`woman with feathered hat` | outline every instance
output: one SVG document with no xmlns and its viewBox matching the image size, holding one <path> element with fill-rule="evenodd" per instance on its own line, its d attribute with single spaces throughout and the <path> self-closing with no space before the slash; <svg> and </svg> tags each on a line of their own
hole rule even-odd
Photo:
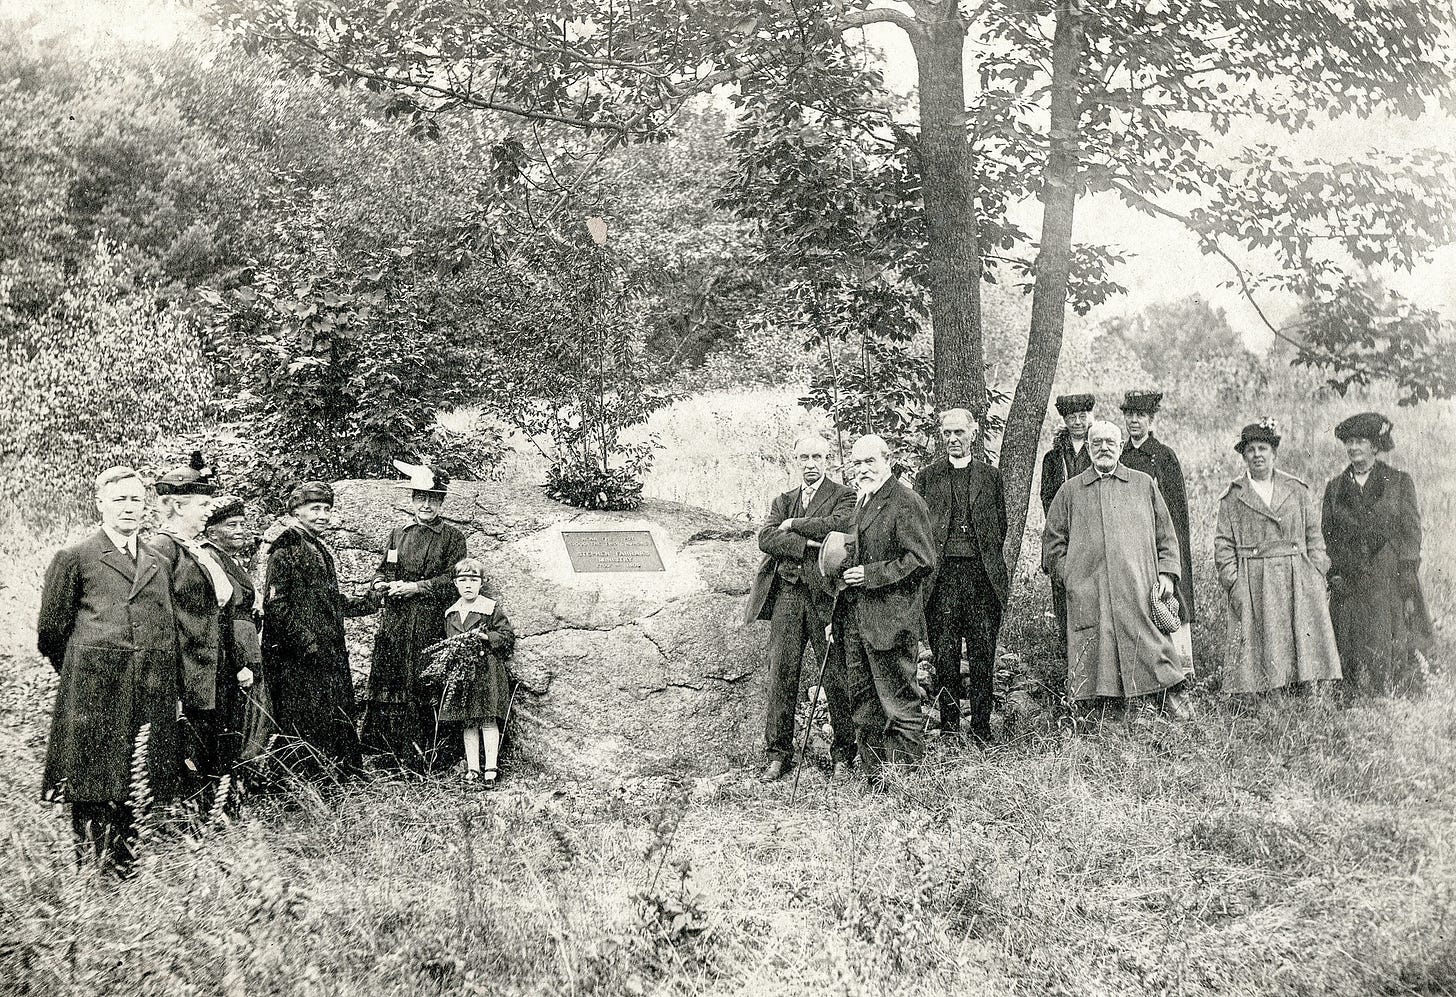
<svg viewBox="0 0 1456 997">
<path fill-rule="evenodd" d="M 232 667 L 236 663 L 225 647 L 232 629 L 224 624 L 223 609 L 234 596 L 233 585 L 222 565 L 197 540 L 217 502 L 219 487 L 215 474 L 196 450 L 188 464 L 171 469 L 155 482 L 162 519 L 151 546 L 169 570 L 181 652 L 182 703 L 190 734 L 184 773 L 200 791 L 231 770 L 238 730 L 228 727 L 228 718 L 241 711 L 236 709 L 253 677 L 250 669 Z"/>
<path fill-rule="evenodd" d="M 1420 691 L 1426 672 L 1417 650 L 1431 635 L 1431 624 L 1418 574 L 1421 549 L 1421 521 L 1412 476 L 1387 464 L 1378 456 L 1393 449 L 1391 421 L 1377 412 L 1353 415 L 1336 425 L 1335 435 L 1345 446 L 1350 464 L 1327 484 L 1323 500 L 1323 532 L 1330 558 L 1330 609 L 1348 690 L 1373 695 Z"/>
<path fill-rule="evenodd" d="M 1230 654 L 1226 658 L 1222 687 L 1228 693 L 1260 693 L 1296 684 L 1340 679 L 1340 662 L 1325 596 L 1325 575 L 1329 566 L 1313 492 L 1303 480 L 1275 468 L 1281 437 L 1272 418 L 1245 426 L 1234 448 L 1244 460 L 1246 473 L 1231 483 L 1220 498 L 1214 548 L 1218 576 L 1228 596 Z"/>
<path fill-rule="evenodd" d="M 371 658 L 368 698 L 361 732 L 364 749 L 389 754 L 402 761 L 414 761 L 435 746 L 440 687 L 419 678 L 426 665 L 424 649 L 445 638 L 445 610 L 455 600 L 454 566 L 467 556 L 464 534 L 440 518 L 450 478 L 427 466 L 395 461 L 395 467 L 408 476 L 396 485 L 409 491 L 413 520 L 390 531 L 372 586 L 384 606 Z"/>
</svg>

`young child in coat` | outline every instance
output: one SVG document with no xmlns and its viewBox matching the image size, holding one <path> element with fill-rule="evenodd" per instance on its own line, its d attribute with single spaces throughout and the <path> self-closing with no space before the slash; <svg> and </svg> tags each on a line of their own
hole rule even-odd
<svg viewBox="0 0 1456 997">
<path fill-rule="evenodd" d="M 462 722 L 467 771 L 464 780 L 491 788 L 498 778 L 498 751 L 510 704 L 511 678 L 505 662 L 514 648 L 514 628 L 495 601 L 480 593 L 486 577 L 480 560 L 466 557 L 454 566 L 454 582 L 460 598 L 445 611 L 446 640 L 468 632 L 480 634 L 483 639 L 473 649 L 457 651 L 448 672 L 440 720 Z"/>
</svg>

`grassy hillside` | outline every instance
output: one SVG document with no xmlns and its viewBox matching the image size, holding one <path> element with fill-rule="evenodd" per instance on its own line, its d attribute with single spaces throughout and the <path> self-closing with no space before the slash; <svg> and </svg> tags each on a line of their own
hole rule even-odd
<svg viewBox="0 0 1456 997">
<path fill-rule="evenodd" d="M 1426 697 L 1337 709 L 1327 702 L 1280 696 L 1243 710 L 1206 695 L 1196 724 L 1113 727 L 1083 738 L 1048 729 L 983 753 L 931 747 L 926 767 L 884 795 L 828 785 L 818 770 L 807 774 L 795 807 L 785 785 L 756 785 L 745 767 L 707 781 L 636 780 L 603 787 L 518 779 L 496 794 L 468 794 L 448 782 L 367 781 L 325 795 L 305 789 L 257 805 L 243 824 L 159 843 L 134 881 L 102 884 L 71 867 L 66 823 L 33 800 L 53 681 L 29 652 L 35 588 L 49 550 L 61 540 L 0 529 L 7 587 L 1 590 L 0 749 L 12 760 L 0 773 L 0 994 L 139 993 L 176 994 L 1245 994 L 1456 994 L 1456 680 L 1441 674 Z M 647 490 L 754 519 L 789 476 L 779 457 L 804 421 L 785 393 L 694 398 L 654 421 L 667 446 Z M 1456 493 L 1456 462 L 1443 433 L 1456 409 L 1446 404 L 1398 414 L 1394 463 L 1415 473 L 1427 519 L 1424 579 L 1433 611 L 1444 624 L 1456 609 L 1456 543 L 1446 526 Z M 1203 674 L 1216 678 L 1223 628 L 1208 556 L 1216 495 L 1240 465 L 1229 447 L 1243 418 L 1171 411 L 1159 431 L 1183 456 L 1190 480 L 1203 615 L 1195 634 Z M 1343 465 L 1328 428 L 1358 404 L 1269 411 L 1285 425 L 1284 467 L 1321 482 Z M 1028 542 L 1005 638 L 1035 671 L 1055 673 L 1047 648 L 1047 595 Z M 1447 626 L 1437 659 L 1451 660 Z"/>
</svg>

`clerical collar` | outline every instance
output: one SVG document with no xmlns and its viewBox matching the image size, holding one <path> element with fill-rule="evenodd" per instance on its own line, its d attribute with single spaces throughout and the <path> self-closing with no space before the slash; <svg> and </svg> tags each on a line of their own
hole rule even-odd
<svg viewBox="0 0 1456 997">
<path fill-rule="evenodd" d="M 126 537 L 103 523 L 102 530 L 113 543 L 119 551 L 133 558 L 137 557 L 137 539 L 135 534 Z"/>
<path fill-rule="evenodd" d="M 974 456 L 969 455 L 959 458 L 948 455 L 946 455 L 952 467 L 959 469 L 966 469 L 974 459 Z"/>
</svg>

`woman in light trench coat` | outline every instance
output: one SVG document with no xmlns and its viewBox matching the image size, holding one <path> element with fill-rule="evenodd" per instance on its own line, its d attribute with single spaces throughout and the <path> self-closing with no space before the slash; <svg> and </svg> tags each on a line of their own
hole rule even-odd
<svg viewBox="0 0 1456 997">
<path fill-rule="evenodd" d="M 1341 669 L 1327 602 L 1325 578 L 1329 565 L 1321 532 L 1318 501 L 1309 487 L 1298 478 L 1275 469 L 1280 438 L 1272 420 L 1245 426 L 1235 447 L 1247 465 L 1246 475 L 1230 484 L 1220 499 L 1214 547 L 1219 578 L 1228 596 L 1230 654 L 1226 658 L 1222 689 L 1230 693 L 1260 693 L 1294 684 L 1340 679 Z"/>
</svg>

